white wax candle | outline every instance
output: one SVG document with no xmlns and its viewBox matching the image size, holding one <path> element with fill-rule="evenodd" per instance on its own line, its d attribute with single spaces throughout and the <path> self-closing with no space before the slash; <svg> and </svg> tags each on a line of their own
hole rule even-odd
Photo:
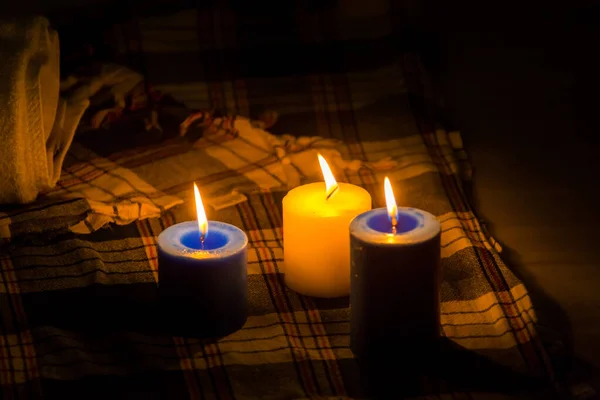
<svg viewBox="0 0 600 400">
<path fill-rule="evenodd" d="M 349 226 L 351 220 L 358 215 L 371 209 L 371 197 L 365 189 L 352 184 L 340 183 L 336 191 L 327 199 L 328 192 L 324 181 L 300 186 L 290 191 L 283 200 L 284 260 L 285 283 L 294 291 L 310 296 L 327 298 L 345 296 L 350 293 L 350 249 Z"/>
</svg>

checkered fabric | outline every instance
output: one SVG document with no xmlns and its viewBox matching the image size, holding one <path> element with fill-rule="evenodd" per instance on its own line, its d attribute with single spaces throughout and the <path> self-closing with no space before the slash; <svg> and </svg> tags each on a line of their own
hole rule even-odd
<svg viewBox="0 0 600 400">
<path fill-rule="evenodd" d="M 40 233 L 68 228 L 75 232 L 86 233 L 94 231 L 111 222 L 126 224 L 145 218 L 159 217 L 162 212 L 183 202 L 179 198 L 162 193 L 153 187 L 130 170 L 122 167 L 106 158 L 100 157 L 75 142 L 68 153 L 60 178 L 56 186 L 42 195 L 39 201 L 29 206 L 15 211 L 0 210 L 0 239 L 7 241 L 13 236 L 19 236 L 29 233 Z"/>
<path fill-rule="evenodd" d="M 265 150 L 258 159 L 246 156 L 235 137 L 194 146 L 178 139 L 109 154 L 75 144 L 70 154 L 87 164 L 67 163 L 58 191 L 64 194 L 94 173 L 110 182 L 121 180 L 131 189 L 119 192 L 132 206 L 102 214 L 129 224 L 105 224 L 87 219 L 101 194 L 84 191 L 82 197 L 47 196 L 25 208 L 5 210 L 0 228 L 10 231 L 10 240 L 0 247 L 0 398 L 93 398 L 290 399 L 361 398 L 364 394 L 358 367 L 349 348 L 349 299 L 322 300 L 302 296 L 285 288 L 281 200 L 289 186 L 319 179 L 316 174 L 298 169 L 291 181 L 280 157 Z M 438 127 L 434 97 L 418 56 L 398 51 L 388 9 L 342 16 L 337 9 L 298 11 L 287 16 L 239 15 L 226 8 L 190 10 L 137 20 L 114 28 L 122 59 L 144 72 L 151 83 L 194 108 L 223 108 L 249 117 L 273 108 L 280 116 L 270 132 L 280 138 L 285 134 L 332 139 L 343 160 L 360 160 L 359 168 L 337 168 L 338 180 L 363 186 L 372 194 L 375 207 L 383 206 L 383 175 L 390 176 L 400 205 L 425 209 L 438 217 L 442 226 L 441 320 L 444 336 L 457 345 L 522 374 L 551 378 L 552 373 L 543 347 L 536 333 L 536 317 L 526 288 L 508 269 L 484 232 L 466 199 L 461 179 L 470 176 L 459 135 Z M 162 322 L 157 292 L 157 235 L 169 225 L 194 218 L 192 182 L 217 197 L 236 188 L 242 197 L 228 206 L 207 208 L 209 218 L 234 224 L 248 233 L 249 318 L 243 329 L 213 343 L 192 337 L 172 336 Z M 380 170 L 369 165 L 382 159 L 391 161 Z M 140 220 L 136 210 L 152 207 L 152 212 Z M 442 385 L 438 395 L 450 395 L 456 390 Z M 87 231 L 71 228 L 92 225 Z M 423 393 L 431 394 L 424 382 Z"/>
</svg>

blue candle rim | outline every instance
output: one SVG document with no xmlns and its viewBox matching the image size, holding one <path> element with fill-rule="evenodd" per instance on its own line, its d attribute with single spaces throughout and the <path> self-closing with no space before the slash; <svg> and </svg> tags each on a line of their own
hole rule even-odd
<svg viewBox="0 0 600 400">
<path fill-rule="evenodd" d="M 158 245 L 162 251 L 171 255 L 184 257 L 204 259 L 210 259 L 226 257 L 242 251 L 247 247 L 248 241 L 246 234 L 242 230 L 235 226 L 230 224 L 218 221 L 208 221 L 208 236 L 211 232 L 216 232 L 227 237 L 227 241 L 223 246 L 212 249 L 199 249 L 185 245 L 182 241 L 183 237 L 194 232 L 200 233 L 197 221 L 186 221 L 169 227 L 159 234 L 158 239 Z"/>
<path fill-rule="evenodd" d="M 376 213 L 367 219 L 367 226 L 373 230 L 383 233 L 389 233 L 400 234 L 407 233 L 417 228 L 422 225 L 423 219 L 418 217 L 417 215 L 410 214 L 399 210 L 396 214 L 396 232 L 393 232 L 393 227 L 390 218 L 388 214 Z"/>
<path fill-rule="evenodd" d="M 199 230 L 191 230 L 180 236 L 180 240 L 183 246 L 197 250 L 217 250 L 229 244 L 230 238 L 219 230 L 217 229 L 212 229 L 205 237 L 203 242 Z"/>
<path fill-rule="evenodd" d="M 396 233 L 386 232 L 379 230 L 373 229 L 374 224 L 370 221 L 374 218 L 388 218 L 388 213 L 387 208 L 376 208 L 360 214 L 353 219 L 350 224 L 350 234 L 355 237 L 365 242 L 383 245 L 407 245 L 421 243 L 431 239 L 440 233 L 441 229 L 441 225 L 435 216 L 430 213 L 419 209 L 407 207 L 398 207 L 399 220 L 403 218 L 409 217 L 413 218 L 417 221 L 411 229 L 401 229 Z"/>
</svg>

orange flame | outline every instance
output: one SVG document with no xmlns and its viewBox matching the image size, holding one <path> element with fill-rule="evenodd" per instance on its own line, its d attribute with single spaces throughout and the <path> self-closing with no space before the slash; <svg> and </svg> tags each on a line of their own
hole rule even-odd
<svg viewBox="0 0 600 400">
<path fill-rule="evenodd" d="M 195 205 L 196 203 L 197 218 L 200 234 L 200 238 L 202 243 L 208 232 L 208 222 L 202 201 L 199 190 L 196 184 L 194 182 Z"/>
<path fill-rule="evenodd" d="M 398 209 L 390 181 L 388 177 L 385 177 L 384 182 L 384 188 L 388 215 L 392 224 L 393 231 L 397 225 L 398 213 Z"/>
<path fill-rule="evenodd" d="M 324 158 L 318 153 L 318 158 L 319 162 L 324 178 L 326 186 L 326 199 L 329 199 L 339 188 L 339 186 L 335 179 L 329 166 Z"/>
</svg>

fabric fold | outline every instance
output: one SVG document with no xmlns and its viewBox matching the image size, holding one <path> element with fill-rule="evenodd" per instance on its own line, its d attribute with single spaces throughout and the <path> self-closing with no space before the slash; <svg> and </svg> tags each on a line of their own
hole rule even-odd
<svg viewBox="0 0 600 400">
<path fill-rule="evenodd" d="M 80 119 L 89 104 L 88 98 L 60 97 L 59 44 L 58 34 L 50 28 L 48 20 L 42 17 L 30 17 L 0 21 L 0 95 L 0 139 L 3 144 L 0 148 L 0 204 L 20 204 L 33 202 L 41 192 L 53 187 L 59 179 L 62 163 L 72 141 Z"/>
</svg>

